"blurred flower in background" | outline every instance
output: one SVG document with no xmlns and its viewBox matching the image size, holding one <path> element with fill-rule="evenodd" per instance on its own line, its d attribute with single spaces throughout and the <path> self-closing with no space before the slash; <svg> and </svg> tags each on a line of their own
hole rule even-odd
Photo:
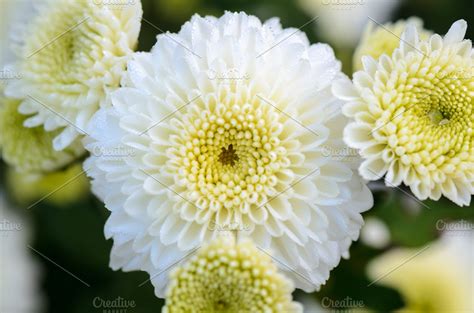
<svg viewBox="0 0 474 313">
<path fill-rule="evenodd" d="M 360 240 L 366 245 L 373 248 L 380 249 L 384 248 L 390 244 L 390 232 L 387 226 L 381 219 L 374 217 L 369 217 L 364 220 L 364 225 L 361 231 Z"/>
<path fill-rule="evenodd" d="M 415 16 L 406 20 L 400 20 L 394 23 L 387 23 L 383 25 L 378 25 L 371 21 L 367 25 L 360 41 L 354 54 L 353 63 L 354 71 L 358 71 L 363 69 L 362 62 L 362 56 L 368 56 L 377 59 L 383 54 L 391 55 L 400 44 L 400 37 L 409 24 L 415 25 L 418 31 L 421 40 L 427 40 L 432 34 L 433 32 L 423 29 L 423 21 Z"/>
<path fill-rule="evenodd" d="M 474 224 L 463 221 L 448 223 L 438 220 L 437 227 L 444 231 L 442 238 L 419 249 L 396 248 L 378 257 L 368 265 L 368 275 L 376 283 L 396 289 L 401 293 L 406 305 L 400 312 L 471 312 L 474 307 L 473 297 L 474 293 Z"/>
<path fill-rule="evenodd" d="M 0 94 L 0 154 L 5 162 L 11 166 L 17 171 L 23 173 L 35 173 L 50 172 L 66 166 L 72 162 L 84 152 L 82 142 L 76 141 L 67 148 L 61 151 L 55 151 L 53 148 L 53 139 L 61 132 L 58 130 L 49 132 L 45 131 L 43 127 L 39 126 L 32 128 L 24 127 L 24 123 L 28 116 L 18 113 L 18 108 L 21 104 L 21 100 L 9 99 Z"/>
<path fill-rule="evenodd" d="M 90 192 L 90 184 L 80 163 L 70 166 L 65 169 L 46 174 L 26 174 L 10 169 L 7 174 L 8 189 L 15 200 L 22 204 L 26 204 L 31 205 L 35 201 L 43 199 L 57 206 L 66 206 L 67 204 L 76 202 L 89 196 Z"/>
<path fill-rule="evenodd" d="M 317 32 L 322 39 L 334 45 L 339 48 L 351 48 L 355 46 L 359 40 L 364 28 L 369 21 L 374 20 L 380 23 L 386 22 L 389 18 L 394 10 L 402 0 L 299 0 L 301 6 L 310 16 L 317 17 L 316 26 Z"/>
<path fill-rule="evenodd" d="M 60 129 L 60 133 L 53 141 L 54 150 L 63 150 L 75 142 L 83 134 L 91 117 L 99 107 L 106 105 L 106 92 L 118 87 L 129 56 L 136 47 L 141 23 L 142 10 L 140 1 L 136 1 L 117 7 L 113 1 L 67 0 L 44 0 L 29 2 L 35 12 L 27 19 L 23 19 L 12 33 L 16 44 L 15 51 L 18 58 L 7 68 L 15 73 L 21 73 L 21 79 L 10 81 L 5 90 L 6 96 L 22 100 L 19 112 L 29 116 L 23 124 L 27 127 L 43 126 L 47 132 Z"/>
<path fill-rule="evenodd" d="M 41 312 L 42 304 L 39 288 L 39 268 L 33 259 L 31 252 L 28 248 L 30 233 L 27 223 L 16 215 L 7 205 L 1 193 L 0 196 L 0 300 L 0 312 L 5 313 L 34 313 Z"/>
</svg>

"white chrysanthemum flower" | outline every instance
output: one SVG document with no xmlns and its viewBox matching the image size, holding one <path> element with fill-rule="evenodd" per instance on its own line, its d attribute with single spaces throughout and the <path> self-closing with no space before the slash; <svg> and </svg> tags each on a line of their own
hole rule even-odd
<svg viewBox="0 0 474 313">
<path fill-rule="evenodd" d="M 5 91 L 8 97 L 22 99 L 23 101 L 19 109 L 22 114 L 31 115 L 25 122 L 25 126 L 30 127 L 44 126 L 45 130 L 50 131 L 61 129 L 61 133 L 54 140 L 54 149 L 61 150 L 72 144 L 84 131 L 93 114 L 106 103 L 106 94 L 118 87 L 127 62 L 136 44 L 140 28 L 142 10 L 140 1 L 133 1 L 119 8 L 93 0 L 45 0 L 31 5 L 37 5 L 37 11 L 22 31 L 14 35 L 18 43 L 18 61 L 9 69 L 15 73 L 20 73 L 22 78 L 9 83 Z"/>
<path fill-rule="evenodd" d="M 158 295 L 162 297 L 166 279 L 156 274 L 223 230 L 234 230 L 253 239 L 259 247 L 271 253 L 294 271 L 282 266 L 295 280 L 298 288 L 314 290 L 327 280 L 330 270 L 339 263 L 341 256 L 347 256 L 351 241 L 357 239 L 362 222 L 360 213 L 372 207 L 371 193 L 356 172 L 357 165 L 330 157 L 326 151 L 348 151 L 341 138 L 346 119 L 340 112 L 340 102 L 330 93 L 333 82 L 344 77 L 330 47 L 320 44 L 311 46 L 303 32 L 282 28 L 276 19 L 263 24 L 255 17 L 240 13 L 227 13 L 220 18 L 194 16 L 178 34 L 161 34 L 152 52 L 136 54 L 128 69 L 127 85 L 111 95 L 113 107 L 99 111 L 92 121 L 87 146 L 92 155 L 85 163 L 95 192 L 112 212 L 105 227 L 106 237 L 115 239 L 110 261 L 112 268 L 130 270 L 144 269 L 150 273 Z"/>
<path fill-rule="evenodd" d="M 22 175 L 26 172 L 32 173 L 49 172 L 59 169 L 74 161 L 78 157 L 83 154 L 83 148 L 81 142 L 75 142 L 67 148 L 62 151 L 55 151 L 53 148 L 52 140 L 60 131 L 47 132 L 41 127 L 27 128 L 22 125 L 27 118 L 18 112 L 19 100 L 3 98 L 0 94 L 0 156 L 11 166 Z"/>
<path fill-rule="evenodd" d="M 310 15 L 315 17 L 314 24 L 319 35 L 325 40 L 340 47 L 349 48 L 356 46 L 358 42 L 366 24 L 372 20 L 382 23 L 386 22 L 389 18 L 392 12 L 398 5 L 400 1 L 386 0 L 299 0 L 301 7 Z"/>
<path fill-rule="evenodd" d="M 202 248 L 185 265 L 175 268 L 171 275 L 170 284 L 166 296 L 166 304 L 162 311 L 168 313 L 193 312 L 200 313 L 223 312 L 235 313 L 272 312 L 281 312 L 292 313 L 303 312 L 301 304 L 292 301 L 293 283 L 288 279 L 279 273 L 277 268 L 268 255 L 258 250 L 251 241 L 243 241 L 236 244 L 232 237 L 221 237 Z"/>
<path fill-rule="evenodd" d="M 369 277 L 379 284 L 394 288 L 399 291 L 405 302 L 405 307 L 397 312 L 473 312 L 474 308 L 473 296 L 474 292 L 474 272 L 473 268 L 474 260 L 474 224 L 456 222 L 445 225 L 449 230 L 444 233 L 441 239 L 423 248 L 417 249 L 396 248 L 373 260 L 367 268 Z"/>
<path fill-rule="evenodd" d="M 28 229 L 23 221 L 6 207 L 4 200 L 0 195 L 0 300 L 0 312 L 5 313 L 32 313 L 41 311 L 41 304 L 38 281 L 39 275 L 39 271 L 37 265 L 34 261 L 27 247 L 28 243 Z"/>
<path fill-rule="evenodd" d="M 444 38 L 436 34 L 432 36 L 426 41 L 419 40 L 416 26 L 410 25 L 404 33 L 400 46 L 391 57 L 383 54 L 377 62 L 369 57 L 363 58 L 364 70 L 354 74 L 353 84 L 346 82 L 336 85 L 334 91 L 342 99 L 348 101 L 343 113 L 355 120 L 345 128 L 345 140 L 352 148 L 359 149 L 364 160 L 359 170 L 363 177 L 370 180 L 377 180 L 385 175 L 385 183 L 390 186 L 397 186 L 403 183 L 411 188 L 412 192 L 421 200 L 429 198 L 437 200 L 443 195 L 459 205 L 468 205 L 474 190 L 474 153 L 473 136 L 474 116 L 471 112 L 474 108 L 474 57 L 471 41 L 463 40 L 467 26 L 466 21 L 460 20 L 454 24 Z"/>
<path fill-rule="evenodd" d="M 363 70 L 362 59 L 363 56 L 370 56 L 375 59 L 377 59 L 383 54 L 392 55 L 393 51 L 400 46 L 400 37 L 408 25 L 414 24 L 417 28 L 421 40 L 427 40 L 432 34 L 432 32 L 424 29 L 422 20 L 416 17 L 412 17 L 406 20 L 400 20 L 395 23 L 389 23 L 379 26 L 372 22 L 368 23 L 362 37 L 354 54 L 353 63 L 354 71 Z"/>
</svg>

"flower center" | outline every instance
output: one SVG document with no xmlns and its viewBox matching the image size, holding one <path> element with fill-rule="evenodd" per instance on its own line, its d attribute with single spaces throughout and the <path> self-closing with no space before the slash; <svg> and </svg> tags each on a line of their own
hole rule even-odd
<svg viewBox="0 0 474 313">
<path fill-rule="evenodd" d="M 228 305 L 225 301 L 221 300 L 217 300 L 214 306 L 216 311 L 221 312 L 224 310 L 227 310 L 229 306 Z"/>
<path fill-rule="evenodd" d="M 189 107 L 189 111 L 180 118 L 181 122 L 176 121 L 175 127 L 176 135 L 180 137 L 178 145 L 170 149 L 168 153 L 174 157 L 169 160 L 167 168 L 175 178 L 177 183 L 186 188 L 189 193 L 188 199 L 195 202 L 199 208 L 209 209 L 216 212 L 223 207 L 248 213 L 250 206 L 258 205 L 267 201 L 268 193 L 277 193 L 274 189 L 278 181 L 277 174 L 291 164 L 288 155 L 288 151 L 279 138 L 283 128 L 281 115 L 275 112 L 271 106 L 260 101 L 257 96 L 250 99 L 244 99 L 243 104 L 237 105 L 225 102 L 196 103 Z"/>
<path fill-rule="evenodd" d="M 39 81 L 47 80 L 57 84 L 74 85 L 74 92 L 97 73 L 97 69 L 83 70 L 90 67 L 99 59 L 103 58 L 104 54 L 100 37 L 95 34 L 99 32 L 92 27 L 98 23 L 91 23 L 97 13 L 97 6 L 86 1 L 69 2 L 66 7 L 58 6 L 53 6 L 48 14 L 39 16 L 34 24 L 35 28 L 41 28 L 45 35 L 41 36 L 31 35 L 25 43 L 25 49 L 28 61 L 25 65 L 32 79 Z"/>
<path fill-rule="evenodd" d="M 234 151 L 233 146 L 231 143 L 226 150 L 226 148 L 222 148 L 222 151 L 220 155 L 219 156 L 219 160 L 222 164 L 223 165 L 227 165 L 234 166 L 235 164 L 239 159 L 238 155 L 237 155 L 235 149 Z"/>
<path fill-rule="evenodd" d="M 428 116 L 434 125 L 444 125 L 448 123 L 449 122 L 449 118 L 446 117 L 440 110 L 436 109 L 433 109 L 428 112 Z"/>
<path fill-rule="evenodd" d="M 468 65 L 458 64 L 459 69 L 440 70 L 432 64 L 426 67 L 427 74 L 421 74 L 417 71 L 409 74 L 413 76 L 408 80 L 417 83 L 407 89 L 404 100 L 398 102 L 405 106 L 406 113 L 402 116 L 397 111 L 399 107 L 393 112 L 397 118 L 393 119 L 395 125 L 391 125 L 387 130 L 390 137 L 389 143 L 395 154 L 401 156 L 401 161 L 405 164 L 423 164 L 418 167 L 419 171 L 427 175 L 444 166 L 451 171 L 453 167 L 450 160 L 455 157 L 458 163 L 470 161 L 473 152 L 472 135 L 472 128 L 474 124 L 472 95 L 473 85 L 473 76 L 467 77 L 459 77 L 457 73 L 466 72 L 463 68 Z M 395 132 L 390 134 L 390 128 Z"/>
</svg>

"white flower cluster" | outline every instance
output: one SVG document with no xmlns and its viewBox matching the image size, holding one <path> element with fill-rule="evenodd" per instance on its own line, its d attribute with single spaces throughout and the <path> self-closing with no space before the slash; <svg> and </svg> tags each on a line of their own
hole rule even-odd
<svg viewBox="0 0 474 313">
<path fill-rule="evenodd" d="M 418 199 L 438 199 L 443 195 L 460 205 L 469 205 L 474 186 L 473 114 L 474 76 L 458 77 L 473 67 L 472 43 L 464 39 L 467 23 L 458 20 L 445 37 L 422 30 L 421 23 L 399 23 L 392 27 L 402 34 L 399 43 L 390 38 L 385 45 L 383 31 L 368 30 L 355 58 L 363 65 L 351 81 L 343 73 L 330 45 L 310 43 L 303 31 L 282 28 L 277 18 L 262 23 L 256 16 L 227 12 L 219 18 L 194 16 L 176 33 L 160 34 L 151 52 L 134 52 L 139 35 L 142 12 L 140 1 L 128 2 L 117 9 L 118 1 L 72 0 L 47 0 L 36 6 L 25 29 L 14 36 L 17 59 L 5 69 L 22 75 L 10 81 L 0 99 L 0 147 L 3 159 L 17 170 L 31 172 L 52 172 L 67 165 L 89 151 L 84 167 L 91 179 L 92 189 L 111 213 L 105 226 L 106 237 L 114 240 L 110 262 L 112 269 L 148 271 L 158 297 L 169 296 L 166 311 L 179 312 L 195 305 L 184 298 L 199 295 L 199 306 L 203 312 L 238 306 L 243 310 L 302 311 L 290 296 L 294 286 L 309 292 L 319 289 L 328 279 L 330 271 L 348 256 L 352 241 L 357 240 L 363 223 L 362 214 L 373 206 L 373 197 L 365 182 L 383 178 L 389 186 L 408 185 Z M 169 284 L 168 269 L 198 250 L 198 256 L 177 271 Z M 210 294 L 192 289 L 210 286 Z"/>
</svg>

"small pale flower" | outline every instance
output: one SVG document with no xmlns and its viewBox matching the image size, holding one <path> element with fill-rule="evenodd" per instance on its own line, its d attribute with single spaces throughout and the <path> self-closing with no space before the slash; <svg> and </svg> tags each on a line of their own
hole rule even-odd
<svg viewBox="0 0 474 313">
<path fill-rule="evenodd" d="M 390 231 L 384 221 L 383 221 L 378 218 L 374 217 L 369 217 L 364 220 L 365 223 L 361 230 L 360 239 L 364 244 L 370 247 L 377 249 L 381 249 L 389 245 L 391 237 Z"/>
<path fill-rule="evenodd" d="M 220 18 L 194 16 L 178 34 L 160 35 L 151 53 L 138 53 L 129 64 L 125 85 L 111 95 L 112 107 L 100 110 L 92 121 L 86 145 L 92 156 L 85 163 L 95 192 L 112 212 L 105 228 L 106 236 L 114 239 L 110 265 L 115 269 L 145 270 L 150 273 L 158 295 L 162 296 L 167 277 L 155 275 L 199 245 L 208 241 L 224 230 L 233 230 L 252 238 L 258 246 L 268 251 L 299 274 L 282 267 L 296 282 L 296 287 L 311 291 L 324 283 L 342 256 L 347 257 L 351 241 L 357 239 L 362 222 L 361 213 L 372 206 L 371 193 L 356 172 L 358 160 L 346 161 L 343 155 L 348 149 L 341 140 L 346 118 L 340 113 L 341 103 L 330 93 L 333 82 L 344 77 L 331 48 L 324 44 L 310 45 L 304 33 L 289 29 L 282 29 L 278 21 L 273 19 L 263 24 L 255 17 L 240 13 L 227 13 Z M 336 151 L 334 158 L 327 151 Z"/>
<path fill-rule="evenodd" d="M 12 209 L 5 202 L 2 194 L 0 194 L 0 290 L 0 312 L 5 313 L 35 313 L 42 312 L 42 305 L 39 280 L 40 274 L 39 268 L 31 254 L 32 253 L 28 248 L 30 234 L 30 230 L 28 224 L 23 219 L 16 215 Z"/>
<path fill-rule="evenodd" d="M 43 126 L 46 131 L 61 130 L 53 141 L 55 150 L 62 150 L 69 146 L 82 135 L 91 117 L 98 109 L 106 104 L 107 93 L 118 87 L 128 59 L 137 43 L 142 13 L 141 1 L 133 1 L 119 8 L 93 0 L 45 0 L 32 3 L 37 9 L 22 31 L 13 31 L 14 38 L 18 43 L 17 52 L 18 58 L 10 70 L 21 75 L 21 79 L 15 80 L 8 84 L 5 91 L 8 97 L 23 99 L 18 111 L 30 117 L 25 122 L 25 126 L 30 127 Z"/>
<path fill-rule="evenodd" d="M 172 273 L 166 297 L 166 304 L 162 312 L 167 313 L 195 312 L 200 313 L 224 312 L 235 313 L 274 312 L 296 313 L 303 312 L 301 305 L 292 301 L 293 283 L 281 274 L 269 256 L 262 252 L 249 241 L 235 243 L 232 237 L 222 237 L 202 248 L 186 264 L 175 269 Z"/>
<path fill-rule="evenodd" d="M 16 171 L 33 173 L 50 172 L 61 168 L 70 163 L 83 153 L 83 148 L 81 142 L 76 142 L 63 151 L 56 151 L 53 149 L 52 140 L 60 131 L 47 132 L 41 127 L 27 128 L 22 125 L 27 118 L 18 112 L 19 100 L 5 98 L 0 96 L 0 155 L 6 163 L 13 167 Z"/>
<path fill-rule="evenodd" d="M 372 21 L 368 23 L 362 37 L 354 54 L 353 63 L 354 71 L 358 71 L 363 69 L 362 60 L 362 56 L 370 56 L 376 60 L 383 54 L 391 56 L 394 50 L 400 46 L 400 37 L 408 25 L 412 24 L 416 26 L 421 40 L 427 40 L 432 34 L 432 32 L 424 29 L 422 20 L 415 17 L 413 17 L 406 20 L 400 20 L 394 23 L 387 23 L 381 26 L 377 25 Z"/>
<path fill-rule="evenodd" d="M 379 284 L 393 288 L 399 291 L 405 303 L 404 307 L 396 312 L 435 312 L 439 313 L 452 312 L 474 312 L 473 296 L 474 292 L 474 272 L 472 267 L 474 263 L 473 249 L 474 245 L 474 237 L 473 224 L 455 222 L 447 225 L 451 230 L 445 232 L 441 239 L 422 248 L 416 249 L 399 248 L 391 250 L 373 260 L 369 265 L 367 270 L 370 278 Z M 460 227 L 455 225 L 459 223 Z"/>
<path fill-rule="evenodd" d="M 467 22 L 461 20 L 454 23 L 444 38 L 437 34 L 433 35 L 426 41 L 420 40 L 416 25 L 409 25 L 402 37 L 400 45 L 391 56 L 382 55 L 377 62 L 372 57 L 363 57 L 364 70 L 354 74 L 353 84 L 347 81 L 335 86 L 334 93 L 347 102 L 343 112 L 354 121 L 347 126 L 344 133 L 345 141 L 353 148 L 358 149 L 364 160 L 359 169 L 360 175 L 369 180 L 377 180 L 385 176 L 386 185 L 393 187 L 403 183 L 410 187 L 415 196 L 421 200 L 430 199 L 438 200 L 442 194 L 460 206 L 469 205 L 474 188 L 474 150 L 473 137 L 474 117 L 472 113 L 474 108 L 474 57 L 471 40 L 464 40 L 467 27 Z"/>
</svg>

